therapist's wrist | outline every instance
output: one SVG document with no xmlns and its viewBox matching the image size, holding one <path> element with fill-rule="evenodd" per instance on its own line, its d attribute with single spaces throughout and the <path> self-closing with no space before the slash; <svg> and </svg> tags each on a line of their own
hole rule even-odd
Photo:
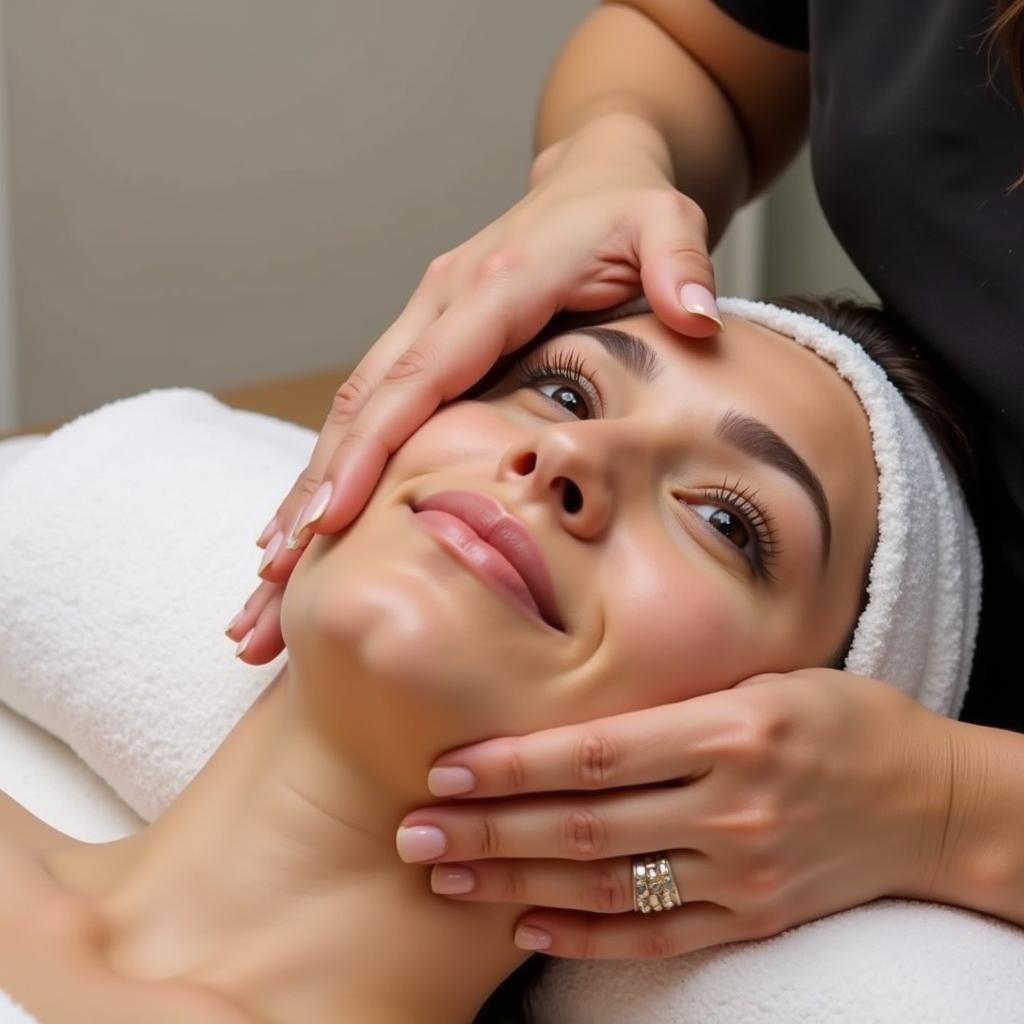
<svg viewBox="0 0 1024 1024">
<path fill-rule="evenodd" d="M 984 912 L 1024 926 L 1024 735 L 994 728 L 947 720 L 946 729 L 951 757 L 948 824 L 944 831 L 942 856 L 931 899 Z"/>
<path fill-rule="evenodd" d="M 532 164 L 529 182 L 531 189 L 537 187 L 550 175 L 568 167 L 583 166 L 593 167 L 630 165 L 656 179 L 672 184 L 673 176 L 672 158 L 667 141 L 649 117 L 627 105 L 613 104 L 593 108 L 589 116 L 570 134 L 547 146 L 538 153 Z"/>
<path fill-rule="evenodd" d="M 902 898 L 944 902 L 943 893 L 948 891 L 946 851 L 950 810 L 952 803 L 952 766 L 957 758 L 952 747 L 957 737 L 947 728 L 949 720 L 928 710 L 911 698 L 906 696 L 902 706 L 904 714 L 882 735 L 887 738 L 879 744 L 877 753 L 882 763 L 888 765 L 879 794 L 878 825 L 890 840 L 882 843 L 883 859 L 880 870 L 885 881 L 881 894 Z"/>
</svg>

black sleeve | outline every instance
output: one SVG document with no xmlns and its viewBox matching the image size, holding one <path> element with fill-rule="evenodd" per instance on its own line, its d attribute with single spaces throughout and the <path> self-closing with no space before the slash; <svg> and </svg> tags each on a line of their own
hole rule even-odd
<svg viewBox="0 0 1024 1024">
<path fill-rule="evenodd" d="M 740 23 L 754 32 L 774 42 L 792 49 L 809 50 L 808 0 L 713 0 L 717 6 Z"/>
</svg>

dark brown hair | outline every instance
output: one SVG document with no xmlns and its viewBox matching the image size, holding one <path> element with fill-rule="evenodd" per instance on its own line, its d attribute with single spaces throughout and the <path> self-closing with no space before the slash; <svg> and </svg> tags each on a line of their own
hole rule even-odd
<svg viewBox="0 0 1024 1024">
<path fill-rule="evenodd" d="M 1005 63 L 1020 106 L 1024 109 L 1024 0 L 997 0 L 994 19 L 982 38 L 988 49 L 990 77 L 991 82 L 999 65 Z M 1020 176 L 1010 187 L 1010 191 L 1024 186 L 1024 168 Z"/>
<path fill-rule="evenodd" d="M 993 21 L 986 34 L 987 40 L 991 47 L 990 53 L 997 62 L 1005 61 L 1020 104 L 1024 107 L 1024 0 L 999 0 Z"/>
</svg>

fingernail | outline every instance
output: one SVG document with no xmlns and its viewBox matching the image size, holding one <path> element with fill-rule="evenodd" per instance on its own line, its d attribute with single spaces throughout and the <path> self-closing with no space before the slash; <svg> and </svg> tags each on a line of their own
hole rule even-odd
<svg viewBox="0 0 1024 1024">
<path fill-rule="evenodd" d="M 255 631 L 255 626 L 245 634 L 245 635 L 236 648 L 235 653 L 235 657 L 240 657 L 245 651 Z"/>
<path fill-rule="evenodd" d="M 537 951 L 549 949 L 552 944 L 552 937 L 546 930 L 533 926 L 521 926 L 515 931 L 514 942 L 518 948 L 529 951 Z"/>
<path fill-rule="evenodd" d="M 243 607 L 230 621 L 225 630 L 225 634 L 229 635 L 230 633 L 241 620 L 245 613 L 245 608 Z"/>
<path fill-rule="evenodd" d="M 476 877 L 472 869 L 459 865 L 436 865 L 432 870 L 430 884 L 433 892 L 440 895 L 463 895 L 472 892 L 476 885 Z"/>
<path fill-rule="evenodd" d="M 312 496 L 299 514 L 288 541 L 288 547 L 293 550 L 299 546 L 301 533 L 320 518 L 324 513 L 330 501 L 333 490 L 333 484 L 329 481 L 324 481 Z"/>
<path fill-rule="evenodd" d="M 683 285 L 680 293 L 681 303 L 686 311 L 709 319 L 716 323 L 721 330 L 725 328 L 714 296 L 710 290 L 702 285 L 694 282 L 690 282 Z"/>
<path fill-rule="evenodd" d="M 395 843 L 400 857 L 405 863 L 417 863 L 432 860 L 442 856 L 447 848 L 447 837 L 440 829 L 431 826 L 399 827 Z"/>
<path fill-rule="evenodd" d="M 277 528 L 277 515 L 275 514 L 261 532 L 256 542 L 257 546 L 264 546 Z"/>
<path fill-rule="evenodd" d="M 303 508 L 295 519 L 286 544 L 287 550 L 296 550 L 302 545 L 304 538 L 304 531 L 301 524 L 305 508 Z"/>
<path fill-rule="evenodd" d="M 477 781 L 473 772 L 466 768 L 453 766 L 444 766 L 431 769 L 428 774 L 428 789 L 434 796 L 443 797 L 467 793 L 473 790 Z"/>
<path fill-rule="evenodd" d="M 263 572 L 273 560 L 282 544 L 283 539 L 283 535 L 279 530 L 269 542 L 265 551 L 258 570 L 258 575 L 262 575 Z"/>
</svg>

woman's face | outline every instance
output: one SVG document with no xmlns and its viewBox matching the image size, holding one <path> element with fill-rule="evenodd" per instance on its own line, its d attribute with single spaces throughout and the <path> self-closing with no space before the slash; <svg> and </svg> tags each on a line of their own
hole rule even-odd
<svg viewBox="0 0 1024 1024">
<path fill-rule="evenodd" d="M 285 596 L 282 625 L 292 657 L 342 660 L 374 681 L 444 715 L 462 740 L 518 733 L 650 706 L 721 689 L 757 673 L 827 664 L 856 621 L 875 528 L 876 472 L 866 417 L 855 395 L 828 363 L 786 337 L 732 316 L 713 340 L 682 339 L 649 314 L 554 338 L 535 349 L 483 400 L 455 402 L 439 411 L 395 454 L 363 515 L 341 536 L 315 538 L 297 566 Z M 468 505 L 453 490 L 496 500 L 531 536 L 551 582 L 549 601 L 530 585 L 460 520 Z M 518 551 L 522 543 L 499 522 L 498 533 Z"/>
</svg>

